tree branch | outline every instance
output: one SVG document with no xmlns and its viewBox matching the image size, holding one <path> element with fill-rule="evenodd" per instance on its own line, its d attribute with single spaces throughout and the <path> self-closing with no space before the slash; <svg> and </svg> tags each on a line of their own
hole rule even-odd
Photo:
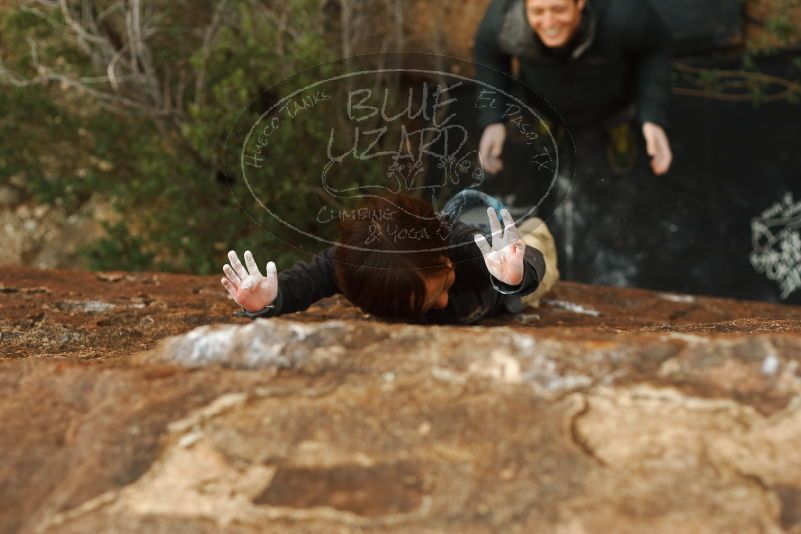
<svg viewBox="0 0 801 534">
<path fill-rule="evenodd" d="M 204 34 L 203 42 L 200 53 L 202 59 L 195 78 L 195 103 L 202 106 L 205 102 L 205 80 L 208 60 L 211 52 L 211 46 L 219 28 L 223 12 L 227 5 L 228 0 L 221 0 L 217 5 L 211 21 Z"/>
<path fill-rule="evenodd" d="M 763 86 L 772 86 L 781 88 L 780 91 L 759 95 L 761 100 L 767 102 L 786 100 L 790 99 L 801 94 L 801 84 L 776 76 L 757 72 L 730 70 L 707 69 L 674 62 L 672 66 L 677 71 L 687 76 L 693 84 L 698 85 L 699 88 L 676 87 L 672 88 L 672 93 L 687 96 L 700 97 L 733 102 L 753 101 L 756 97 L 752 92 L 744 93 L 733 93 L 725 92 L 724 89 L 751 89 Z M 719 79 L 719 88 L 703 88 L 704 83 L 698 77 L 710 73 Z"/>
</svg>

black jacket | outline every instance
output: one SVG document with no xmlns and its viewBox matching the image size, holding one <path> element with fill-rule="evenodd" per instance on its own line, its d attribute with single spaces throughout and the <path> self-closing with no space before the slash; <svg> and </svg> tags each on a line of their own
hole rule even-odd
<svg viewBox="0 0 801 534">
<path fill-rule="evenodd" d="M 472 236 L 481 231 L 478 227 L 459 222 L 453 224 L 448 244 L 462 244 L 447 251 L 456 269 L 456 276 L 454 284 L 449 291 L 448 306 L 441 310 L 432 309 L 422 318 L 423 322 L 444 324 L 448 323 L 471 324 L 486 316 L 520 312 L 523 308 L 520 297 L 531 293 L 537 288 L 545 273 L 545 265 L 542 252 L 527 245 L 524 260 L 524 278 L 519 286 L 510 286 L 492 277 L 487 270 L 481 253 Z M 334 275 L 334 247 L 330 247 L 317 255 L 309 262 L 298 262 L 293 267 L 278 274 L 278 296 L 272 305 L 259 312 L 251 313 L 244 310 L 239 314 L 251 318 L 274 316 L 304 310 L 319 299 L 341 292 Z"/>
<path fill-rule="evenodd" d="M 568 128 L 581 127 L 621 115 L 635 102 L 639 123 L 650 122 L 666 127 L 670 69 L 669 56 L 670 36 L 667 28 L 648 0 L 588 0 L 583 13 L 581 24 L 570 43 L 559 49 L 546 48 L 526 20 L 524 0 L 492 0 L 475 37 L 474 52 L 477 79 L 509 93 L 514 83 L 501 72 L 511 76 L 511 58 L 519 58 L 521 81 L 543 96 L 565 120 Z M 502 120 L 504 105 L 482 110 L 479 117 L 480 128 Z"/>
</svg>

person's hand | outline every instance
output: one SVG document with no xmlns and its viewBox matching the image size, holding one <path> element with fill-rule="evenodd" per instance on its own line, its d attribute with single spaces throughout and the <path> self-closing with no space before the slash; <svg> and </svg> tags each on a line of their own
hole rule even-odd
<svg viewBox="0 0 801 534">
<path fill-rule="evenodd" d="M 245 251 L 244 256 L 247 268 L 242 265 L 235 251 L 231 250 L 228 255 L 231 265 L 226 264 L 222 267 L 226 278 L 221 279 L 222 284 L 236 303 L 249 312 L 255 312 L 263 309 L 274 301 L 278 293 L 277 271 L 275 263 L 271 261 L 267 265 L 266 269 L 267 277 L 262 276 L 250 251 Z"/>
<path fill-rule="evenodd" d="M 486 238 L 480 234 L 475 234 L 474 239 L 482 253 L 485 263 L 490 274 L 500 281 L 510 285 L 518 285 L 523 282 L 524 272 L 524 266 L 525 242 L 520 238 L 512 217 L 508 210 L 502 208 L 501 213 L 505 226 L 503 232 L 494 207 L 489 207 L 487 211 L 492 235 L 492 247 L 488 244 Z"/>
<path fill-rule="evenodd" d="M 496 123 L 488 126 L 484 129 L 479 145 L 479 157 L 482 168 L 487 172 L 494 174 L 499 172 L 503 167 L 502 161 L 500 157 L 506 136 L 506 129 L 504 123 Z"/>
<path fill-rule="evenodd" d="M 648 122 L 643 123 L 643 133 L 646 143 L 646 148 L 648 155 L 652 157 L 651 166 L 654 174 L 661 175 L 667 172 L 672 162 L 672 154 L 667 136 L 662 127 L 654 123 Z"/>
</svg>

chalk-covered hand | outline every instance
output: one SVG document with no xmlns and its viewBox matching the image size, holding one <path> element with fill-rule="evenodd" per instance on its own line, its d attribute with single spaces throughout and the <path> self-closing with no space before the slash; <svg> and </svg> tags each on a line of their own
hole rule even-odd
<svg viewBox="0 0 801 534">
<path fill-rule="evenodd" d="M 223 266 L 224 277 L 221 282 L 236 303 L 249 312 L 256 312 L 263 309 L 274 301 L 278 293 L 278 286 L 276 265 L 272 261 L 267 264 L 266 270 L 267 276 L 262 276 L 250 251 L 245 251 L 244 256 L 247 269 L 241 263 L 235 251 L 231 250 L 228 254 L 230 263 Z"/>
<path fill-rule="evenodd" d="M 494 208 L 490 207 L 487 210 L 491 230 L 492 246 L 488 244 L 486 238 L 480 234 L 475 234 L 474 239 L 482 253 L 485 263 L 490 274 L 500 281 L 510 285 L 518 285 L 523 282 L 524 272 L 524 266 L 525 242 L 520 238 L 512 217 L 508 210 L 502 208 L 501 213 L 505 227 L 502 231 L 497 215 Z"/>
</svg>

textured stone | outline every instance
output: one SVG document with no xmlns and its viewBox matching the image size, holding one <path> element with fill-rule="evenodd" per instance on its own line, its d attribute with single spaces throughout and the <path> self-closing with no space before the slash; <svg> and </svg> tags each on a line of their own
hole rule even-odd
<svg viewBox="0 0 801 534">
<path fill-rule="evenodd" d="M 238 318 L 216 278 L 151 273 L 97 273 L 0 269 L 0 417 L 1 532 L 34 532 L 528 532 L 801 532 L 801 371 L 801 308 L 562 283 L 539 309 L 469 327 L 390 324 L 362 314 L 340 297 L 325 299 L 305 312 L 257 322 Z"/>
</svg>

